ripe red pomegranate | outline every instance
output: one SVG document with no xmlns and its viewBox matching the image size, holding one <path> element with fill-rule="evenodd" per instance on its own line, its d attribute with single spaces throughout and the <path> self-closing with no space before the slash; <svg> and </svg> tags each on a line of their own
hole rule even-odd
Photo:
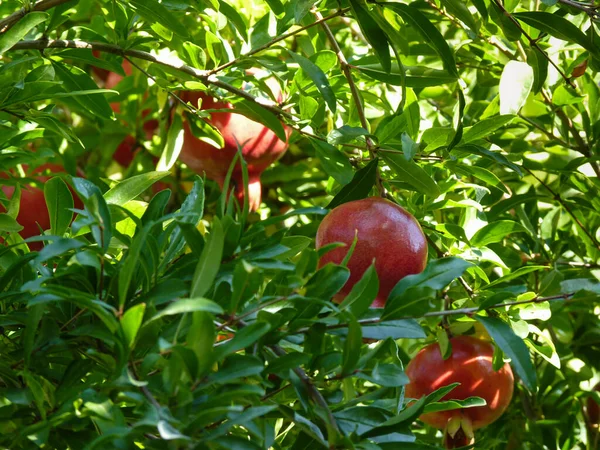
<svg viewBox="0 0 600 450">
<path fill-rule="evenodd" d="M 184 121 L 184 142 L 179 158 L 194 171 L 203 174 L 219 183 L 222 187 L 229 167 L 237 152 L 238 144 L 242 147 L 242 154 L 248 165 L 249 179 L 249 199 L 250 209 L 254 211 L 259 208 L 261 200 L 261 189 L 260 174 L 287 151 L 288 143 L 279 139 L 269 128 L 242 115 L 231 112 L 213 112 L 209 122 L 220 131 L 224 140 L 224 147 L 219 149 L 195 137 L 192 133 L 188 123 Z M 226 109 L 235 110 L 232 105 L 218 100 L 202 92 L 185 91 L 181 94 L 181 98 L 195 106 L 202 100 L 201 109 Z M 243 186 L 241 168 L 237 165 L 232 177 L 235 184 L 235 191 L 239 200 L 243 202 Z M 282 101 L 282 95 L 279 85 L 275 79 L 268 79 L 266 83 L 278 101 Z M 286 129 L 288 138 L 291 130 Z"/>
<path fill-rule="evenodd" d="M 600 404 L 598 404 L 594 398 L 588 396 L 587 405 L 586 405 L 588 420 L 591 425 L 600 425 Z M 600 392 L 600 383 L 598 383 L 593 389 L 598 392 Z"/>
<path fill-rule="evenodd" d="M 486 406 L 423 414 L 420 418 L 423 422 L 440 429 L 445 429 L 445 448 L 455 448 L 473 443 L 473 430 L 486 426 L 498 419 L 504 412 L 512 399 L 514 384 L 513 374 L 509 364 L 505 364 L 500 370 L 494 372 L 492 361 L 494 351 L 493 344 L 468 336 L 451 337 L 452 355 L 444 361 L 438 343 L 426 346 L 411 360 L 405 371 L 411 382 L 406 386 L 406 396 L 417 399 L 429 394 L 441 387 L 457 382 L 461 383 L 441 400 L 461 400 L 474 396 L 480 397 L 486 400 Z"/>
<path fill-rule="evenodd" d="M 43 189 L 28 185 L 23 185 L 21 191 L 21 196 L 19 212 L 16 220 L 23 228 L 20 232 L 21 237 L 25 239 L 31 237 L 40 235 L 40 228 L 46 230 L 50 228 L 50 219 L 48 210 L 46 204 Z M 32 173 L 32 175 L 48 171 L 52 173 L 64 172 L 64 168 L 57 164 L 48 163 L 36 168 Z M 7 197 L 11 198 L 15 189 L 14 186 L 2 186 L 2 190 Z M 43 242 L 33 242 L 28 244 L 31 250 L 40 250 L 43 246 Z M 77 195 L 73 194 L 74 203 L 74 207 L 78 209 L 83 208 L 83 204 Z M 35 178 L 41 182 L 45 182 L 52 177 L 44 174 Z M 0 204 L 0 212 L 6 211 Z"/>
<path fill-rule="evenodd" d="M 320 268 L 330 262 L 338 264 L 344 259 L 357 233 L 358 241 L 347 266 L 350 271 L 350 278 L 335 299 L 340 300 L 349 293 L 375 259 L 375 267 L 380 283 L 379 292 L 372 306 L 379 308 L 384 306 L 389 294 L 398 281 L 408 275 L 423 272 L 427 261 L 427 242 L 419 224 L 413 216 L 397 204 L 379 197 L 371 197 L 365 199 L 348 202 L 333 209 L 322 221 L 316 234 L 316 245 L 317 249 L 329 244 L 337 242 L 345 243 L 347 247 L 339 247 L 323 255 L 319 262 Z"/>
</svg>

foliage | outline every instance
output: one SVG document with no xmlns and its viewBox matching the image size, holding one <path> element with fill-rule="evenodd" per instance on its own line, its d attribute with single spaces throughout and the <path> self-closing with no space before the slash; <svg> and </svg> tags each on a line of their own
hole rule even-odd
<svg viewBox="0 0 600 450">
<path fill-rule="evenodd" d="M 435 339 L 447 344 L 447 333 L 491 336 L 496 345 L 496 364 L 509 357 L 518 382 L 510 409 L 500 420 L 477 433 L 477 444 L 486 449 L 593 449 L 599 433 L 586 423 L 582 407 L 600 369 L 599 275 L 600 249 L 600 43 L 596 8 L 576 1 L 428 0 L 385 2 L 357 0 L 204 0 L 72 0 L 0 1 L 0 166 L 6 186 L 27 186 L 33 169 L 47 162 L 60 162 L 69 174 L 56 174 L 44 190 L 53 222 L 42 251 L 30 253 L 18 234 L 18 198 L 2 196 L 0 268 L 0 445 L 4 448 L 195 448 L 199 449 L 438 448 L 440 433 L 415 420 L 424 409 L 444 407 L 436 403 L 450 387 L 408 406 L 403 387 L 408 381 L 402 369 L 419 348 Z M 346 268 L 334 266 L 317 267 L 316 229 L 327 209 L 347 201 L 383 193 L 416 215 L 431 243 L 427 271 L 400 281 L 382 311 L 367 308 L 377 285 L 370 270 L 349 301 L 339 305 L 330 301 L 348 277 Z M 263 208 L 250 214 L 222 195 L 216 182 L 202 179 L 175 160 L 181 145 L 181 115 L 204 117 L 193 105 L 180 103 L 177 93 L 186 89 L 208 89 L 282 134 L 279 120 L 294 129 L 288 154 L 263 174 Z M 91 66 L 119 73 L 125 56 L 136 69 L 110 92 L 99 88 Z M 133 135 L 138 146 L 133 163 L 125 169 L 111 158 L 126 135 Z M 282 105 L 269 98 L 264 76 L 275 76 L 285 93 Z M 154 118 L 159 130 L 148 140 L 142 125 Z M 71 225 L 73 194 L 83 201 Z M 261 68 L 265 74 L 246 75 L 249 67 Z M 153 191 L 156 183 L 166 183 L 171 190 Z M 196 133 L 215 133 L 202 126 Z"/>
</svg>

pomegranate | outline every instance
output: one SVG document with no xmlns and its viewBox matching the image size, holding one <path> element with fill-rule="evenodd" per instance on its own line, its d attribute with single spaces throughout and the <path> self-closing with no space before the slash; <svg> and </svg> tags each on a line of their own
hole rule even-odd
<svg viewBox="0 0 600 450">
<path fill-rule="evenodd" d="M 435 343 L 424 348 L 411 360 L 405 371 L 411 382 L 406 386 L 406 396 L 417 399 L 427 395 L 440 388 L 456 382 L 461 383 L 441 400 L 461 400 L 475 396 L 485 399 L 488 404 L 484 406 L 423 414 L 419 419 L 432 426 L 444 430 L 446 448 L 455 448 L 473 443 L 473 430 L 486 426 L 498 419 L 507 408 L 512 398 L 514 386 L 514 377 L 509 364 L 505 364 L 500 370 L 494 371 L 492 361 L 494 349 L 492 344 L 469 336 L 457 336 L 450 339 L 452 355 L 446 361 L 442 357 L 439 344 Z"/>
<path fill-rule="evenodd" d="M 44 196 L 44 191 L 38 187 L 30 186 L 22 186 L 19 212 L 16 220 L 23 228 L 20 232 L 21 237 L 25 239 L 31 237 L 40 235 L 40 228 L 46 230 L 50 228 L 50 219 Z M 53 173 L 60 172 L 64 172 L 64 168 L 57 164 L 53 164 L 47 163 L 33 170 L 33 174 L 49 171 Z M 2 190 L 7 197 L 11 198 L 15 189 L 14 186 L 2 186 Z M 33 242 L 28 244 L 31 250 L 40 250 L 43 246 L 43 242 Z M 83 208 L 83 204 L 77 195 L 73 194 L 74 203 L 74 207 L 78 209 Z M 35 178 L 41 182 L 45 182 L 52 177 L 44 174 Z M 0 206 L 0 211 L 4 212 L 4 208 Z"/>
<path fill-rule="evenodd" d="M 591 425 L 600 425 L 600 406 L 593 397 L 588 397 L 586 406 L 588 419 Z M 593 389 L 598 392 L 600 392 L 600 383 L 598 383 Z"/>
<path fill-rule="evenodd" d="M 261 190 L 260 174 L 287 151 L 288 143 L 279 139 L 273 131 L 263 125 L 235 112 L 212 112 L 209 122 L 219 130 L 224 140 L 223 148 L 219 149 L 197 138 L 193 134 L 187 121 L 184 122 L 184 143 L 179 158 L 194 171 L 203 174 L 219 183 L 222 188 L 229 167 L 237 152 L 238 143 L 242 149 L 242 155 L 248 166 L 249 180 L 249 199 L 250 209 L 254 211 L 259 208 L 261 200 Z M 195 106 L 202 100 L 201 109 L 226 109 L 234 111 L 234 107 L 230 104 L 218 100 L 202 92 L 185 91 L 181 94 L 181 98 Z M 235 192 L 239 200 L 243 202 L 243 185 L 241 168 L 237 165 L 232 177 L 235 187 Z M 267 79 L 267 84 L 276 98 L 281 102 L 282 94 L 279 85 L 274 79 Z M 286 128 L 286 133 L 289 138 L 290 130 Z"/>
<path fill-rule="evenodd" d="M 423 272 L 427 261 L 427 241 L 419 224 L 413 216 L 397 204 L 379 197 L 371 197 L 365 199 L 348 202 L 333 209 L 322 221 L 316 234 L 316 245 L 317 249 L 329 244 L 340 242 L 346 244 L 346 247 L 339 247 L 327 253 L 320 258 L 319 265 L 321 267 L 330 262 L 338 264 L 344 259 L 356 235 L 358 240 L 356 246 L 347 266 L 350 271 L 350 278 L 334 300 L 340 301 L 348 294 L 374 260 L 380 286 L 377 296 L 372 306 L 379 308 L 384 306 L 389 294 L 398 281 L 408 275 Z"/>
</svg>

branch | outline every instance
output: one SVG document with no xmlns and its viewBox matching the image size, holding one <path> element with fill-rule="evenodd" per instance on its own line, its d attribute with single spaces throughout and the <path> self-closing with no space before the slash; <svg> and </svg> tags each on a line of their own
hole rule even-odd
<svg viewBox="0 0 600 450">
<path fill-rule="evenodd" d="M 362 102 L 359 91 L 353 78 L 351 72 L 351 67 L 348 63 L 333 33 L 327 23 L 322 21 L 323 17 L 319 11 L 314 10 L 313 13 L 318 20 L 319 20 L 336 54 L 343 73 L 348 83 L 357 111 L 358 116 L 362 127 L 369 132 L 369 124 L 366 118 Z M 383 185 L 379 169 L 377 169 L 376 184 L 378 191 L 382 197 L 386 197 L 385 189 Z M 372 160 L 376 158 L 377 154 L 374 142 L 367 136 L 366 141 L 368 149 Z"/>
<path fill-rule="evenodd" d="M 387 320 L 383 320 L 379 318 L 364 319 L 357 322 L 361 325 L 376 325 L 390 321 L 422 319 L 429 317 L 441 317 L 459 315 L 472 315 L 477 312 L 482 311 L 488 311 L 505 307 L 519 305 L 534 303 L 540 303 L 548 301 L 565 300 L 569 300 L 575 293 L 564 294 L 547 297 L 537 297 L 533 299 L 501 303 L 482 309 L 475 307 L 436 311 L 426 313 L 420 316 L 405 316 Z M 340 324 L 329 325 L 325 327 L 328 330 L 345 328 L 349 325 L 346 323 L 338 323 Z M 301 328 L 290 332 L 290 334 L 303 334 L 308 332 L 311 328 Z"/>
<path fill-rule="evenodd" d="M 89 42 L 78 40 L 26 40 L 18 43 L 10 49 L 13 50 L 22 50 L 29 49 L 40 50 L 50 48 L 75 48 L 96 50 L 119 55 L 123 57 L 131 57 L 148 61 L 179 71 L 199 80 L 203 83 L 219 87 L 251 102 L 256 104 L 280 118 L 284 117 L 288 119 L 293 119 L 293 116 L 288 112 L 280 108 L 277 103 L 270 100 L 255 97 L 242 90 L 228 84 L 220 80 L 215 76 L 206 71 L 199 70 L 182 63 L 176 64 L 141 50 L 125 49 L 115 45 L 98 42 Z"/>
<path fill-rule="evenodd" d="M 321 23 L 342 15 L 346 13 L 351 8 L 343 8 L 325 17 L 322 17 L 318 20 L 310 24 L 289 32 L 285 33 L 254 49 L 243 55 L 208 71 L 209 76 L 217 73 L 236 64 L 244 58 L 246 58 L 269 48 L 276 43 L 286 39 Z"/>
<path fill-rule="evenodd" d="M 556 192 L 546 183 L 533 173 L 533 171 L 524 166 L 522 166 L 525 170 L 537 180 L 553 197 L 565 210 L 571 217 L 581 230 L 591 241 L 600 251 L 600 244 L 591 233 L 587 230 L 568 205 L 562 197 Z"/>
<path fill-rule="evenodd" d="M 18 11 L 1 20 L 0 21 L 0 33 L 6 32 L 13 26 L 21 19 L 31 12 L 40 11 L 45 11 L 59 5 L 66 3 L 72 0 L 42 0 L 35 4 L 32 8 L 28 9 L 24 7 Z"/>
<path fill-rule="evenodd" d="M 584 11 L 592 20 L 600 20 L 600 13 L 598 12 L 599 6 L 596 6 L 592 3 L 588 3 L 580 2 L 572 0 L 557 0 L 561 3 L 570 7 Z"/>
<path fill-rule="evenodd" d="M 523 28 L 518 20 L 513 17 L 504 7 L 502 3 L 498 0 L 493 0 L 495 4 L 499 7 L 503 14 L 513 22 L 521 32 L 527 39 L 530 45 L 538 50 L 545 58 L 557 71 L 566 82 L 574 89 L 576 89 L 576 87 L 572 80 L 561 69 L 547 54 L 539 45 L 536 40 L 529 35 Z"/>
</svg>

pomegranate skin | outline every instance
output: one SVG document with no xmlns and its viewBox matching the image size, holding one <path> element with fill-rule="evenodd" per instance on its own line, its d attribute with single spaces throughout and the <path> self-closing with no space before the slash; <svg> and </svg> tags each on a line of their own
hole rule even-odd
<svg viewBox="0 0 600 450">
<path fill-rule="evenodd" d="M 261 200 L 260 174 L 283 155 L 288 147 L 287 139 L 282 141 L 267 127 L 240 114 L 224 111 L 226 112 L 212 112 L 209 122 L 220 131 L 224 141 L 223 147 L 219 149 L 195 137 L 187 121 L 184 121 L 184 141 L 179 158 L 192 170 L 199 174 L 204 174 L 218 183 L 222 187 L 229 167 L 238 150 L 238 143 L 242 149 L 242 155 L 247 164 L 250 181 L 249 192 L 249 204 L 252 211 L 258 210 Z M 220 101 L 202 92 L 188 91 L 181 93 L 181 98 L 195 106 L 202 100 L 201 109 L 225 109 L 233 111 L 234 107 L 228 103 Z M 241 202 L 243 198 L 242 174 L 240 168 L 238 164 L 234 169 L 233 178 L 236 184 L 236 195 Z M 280 88 L 275 79 L 269 79 L 265 82 L 278 100 L 283 99 Z M 291 130 L 286 127 L 286 139 L 291 134 Z"/>
<path fill-rule="evenodd" d="M 21 191 L 21 196 L 19 212 L 16 219 L 23 228 L 19 233 L 23 239 L 40 235 L 40 228 L 46 230 L 50 228 L 50 219 L 49 214 L 45 200 L 43 189 L 29 185 L 23 185 Z M 64 168 L 57 164 L 52 164 L 48 163 L 41 166 L 34 170 L 33 174 L 48 171 L 53 173 L 64 172 Z M 11 198 L 14 192 L 14 186 L 2 186 L 2 190 L 7 197 Z M 28 244 L 31 250 L 38 251 L 43 247 L 43 242 L 33 242 Z M 78 209 L 83 209 L 83 204 L 77 195 L 73 193 L 74 207 Z M 44 182 L 52 177 L 44 175 L 36 177 L 39 181 Z M 4 208 L 0 206 L 0 212 L 4 212 Z"/>
<path fill-rule="evenodd" d="M 596 402 L 594 398 L 588 397 L 586 406 L 588 419 L 591 425 L 600 425 L 600 405 Z M 593 389 L 598 392 L 600 392 L 600 383 L 598 383 Z"/>
<path fill-rule="evenodd" d="M 491 344 L 469 336 L 457 336 L 450 339 L 452 347 L 452 354 L 447 360 L 443 360 L 438 343 L 431 344 L 421 350 L 406 367 L 406 373 L 411 382 L 406 387 L 406 397 L 418 399 L 442 387 L 457 382 L 461 383 L 441 400 L 461 400 L 474 396 L 486 399 L 487 405 L 478 407 L 424 414 L 419 417 L 422 421 L 436 428 L 444 429 L 452 417 L 459 416 L 469 419 L 474 430 L 486 426 L 498 419 L 507 408 L 512 398 L 514 386 L 514 378 L 510 365 L 506 364 L 498 371 L 493 370 L 492 359 L 494 350 Z"/>
<path fill-rule="evenodd" d="M 335 299 L 340 300 L 349 293 L 375 259 L 375 267 L 379 280 L 379 289 L 377 297 L 371 306 L 379 308 L 384 306 L 389 294 L 398 281 L 410 274 L 417 274 L 423 271 L 427 262 L 427 241 L 419 224 L 413 216 L 401 207 L 387 200 L 377 197 L 347 202 L 333 209 L 321 222 L 316 235 L 316 249 L 337 242 L 345 243 L 346 247 L 340 247 L 328 252 L 319 259 L 319 268 L 331 262 L 339 265 L 345 257 L 357 233 L 358 239 L 356 246 L 347 266 L 350 271 L 350 278 Z"/>
</svg>

